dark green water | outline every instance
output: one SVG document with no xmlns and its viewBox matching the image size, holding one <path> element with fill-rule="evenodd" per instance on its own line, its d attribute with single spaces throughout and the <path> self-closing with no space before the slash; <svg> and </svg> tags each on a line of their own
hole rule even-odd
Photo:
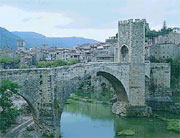
<svg viewBox="0 0 180 138">
<path fill-rule="evenodd" d="M 111 113 L 111 105 L 94 104 L 82 102 L 75 101 L 71 101 L 70 104 L 65 105 L 64 111 L 62 115 L 61 122 L 61 130 L 63 137 L 64 138 L 73 138 L 71 137 L 78 138 L 125 138 L 180 138 L 180 134 L 166 130 L 166 123 L 158 119 L 154 118 L 121 118 Z M 115 136 L 116 132 L 124 130 L 125 129 L 131 129 L 136 131 L 136 134 L 133 136 L 123 136 L 119 137 Z"/>
</svg>

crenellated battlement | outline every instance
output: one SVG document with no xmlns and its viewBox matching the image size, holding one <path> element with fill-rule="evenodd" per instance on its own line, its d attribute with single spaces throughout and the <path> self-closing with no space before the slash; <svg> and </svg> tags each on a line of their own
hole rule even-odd
<svg viewBox="0 0 180 138">
<path fill-rule="evenodd" d="M 143 23 L 144 22 L 145 24 L 146 20 L 147 19 L 129 19 L 127 20 L 119 21 L 118 24 L 122 24 L 123 25 L 131 23 L 141 23 L 142 22 Z"/>
</svg>

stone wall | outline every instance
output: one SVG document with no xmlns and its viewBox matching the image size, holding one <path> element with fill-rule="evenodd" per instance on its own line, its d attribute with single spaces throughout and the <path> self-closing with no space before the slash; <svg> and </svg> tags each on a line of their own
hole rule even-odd
<svg viewBox="0 0 180 138">
<path fill-rule="evenodd" d="M 152 107 L 153 109 L 158 110 L 163 110 L 167 111 L 167 108 L 169 111 L 171 104 L 172 106 L 172 91 L 170 89 L 170 64 L 166 63 L 152 63 L 150 64 L 151 68 L 150 75 L 150 80 L 149 93 L 146 98 L 146 104 Z"/>
<path fill-rule="evenodd" d="M 170 72 L 171 67 L 170 64 L 166 63 L 152 63 L 150 64 L 151 70 L 151 82 L 157 87 L 165 88 L 169 89 L 170 87 L 170 82 L 171 70 Z"/>
<path fill-rule="evenodd" d="M 150 86 L 150 90 L 149 97 L 150 97 L 149 101 L 154 101 L 161 102 L 159 101 L 166 102 L 172 102 L 172 93 L 170 89 L 170 77 L 171 73 L 170 68 L 170 64 L 166 63 L 151 63 L 151 69 Z"/>
<path fill-rule="evenodd" d="M 19 95 L 21 95 L 26 101 L 29 105 L 31 109 L 36 128 L 37 130 L 46 134 L 48 134 L 52 133 L 53 129 L 54 121 L 54 114 L 53 107 L 54 95 L 53 97 L 54 91 L 54 87 L 52 82 L 54 82 L 51 72 L 51 69 L 26 69 L 18 70 L 20 69 L 16 69 L 12 70 L 1 70 L 0 73 L 0 83 L 4 78 L 12 80 L 14 82 L 16 82 L 22 86 L 22 87 L 19 91 Z"/>
</svg>

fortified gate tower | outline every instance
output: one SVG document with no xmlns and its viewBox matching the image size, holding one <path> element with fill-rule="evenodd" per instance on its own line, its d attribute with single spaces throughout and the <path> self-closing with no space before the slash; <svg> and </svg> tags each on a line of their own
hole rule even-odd
<svg viewBox="0 0 180 138">
<path fill-rule="evenodd" d="M 144 94 L 145 92 L 145 70 L 144 55 L 145 47 L 144 49 L 145 39 L 145 19 L 139 20 L 141 19 L 129 19 L 131 20 L 119 21 L 118 24 L 118 47 L 116 50 L 116 54 L 115 58 L 116 62 L 118 62 L 122 64 L 129 64 L 129 94 L 128 98 L 131 105 L 138 106 L 143 106 L 145 102 Z"/>
</svg>

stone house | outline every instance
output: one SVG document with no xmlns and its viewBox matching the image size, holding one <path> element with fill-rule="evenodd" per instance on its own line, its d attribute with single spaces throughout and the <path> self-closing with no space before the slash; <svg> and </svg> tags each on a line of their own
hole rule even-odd
<svg viewBox="0 0 180 138">
<path fill-rule="evenodd" d="M 56 50 L 56 59 L 61 59 L 65 61 L 69 61 L 71 58 L 71 53 L 70 49 L 66 48 L 60 48 Z"/>
<path fill-rule="evenodd" d="M 167 58 L 177 59 L 180 58 L 180 45 L 178 45 L 171 43 L 163 43 L 165 44 L 161 43 L 163 44 L 157 44 L 150 46 L 150 56 L 152 56 L 159 60 L 163 60 Z"/>
<path fill-rule="evenodd" d="M 168 34 L 161 36 L 156 37 L 154 38 L 155 44 L 170 43 L 177 44 L 175 45 L 180 45 L 180 33 L 176 32 L 172 31 L 174 32 L 171 32 Z"/>
<path fill-rule="evenodd" d="M 0 51 L 0 57 L 5 57 L 14 58 L 18 56 L 18 55 L 15 50 L 11 49 L 11 48 L 7 46 L 5 47 L 1 50 Z"/>
<path fill-rule="evenodd" d="M 175 31 L 174 31 L 162 36 L 160 36 L 153 38 L 153 39 L 152 43 L 146 43 L 145 50 L 146 53 L 145 54 L 146 59 L 147 59 L 151 56 L 152 56 L 159 60 L 163 60 L 167 58 L 170 58 L 175 59 L 180 58 L 180 33 L 179 33 Z"/>
<path fill-rule="evenodd" d="M 102 45 L 98 47 L 97 48 L 97 49 L 92 52 L 92 62 L 114 62 L 114 47 L 118 44 L 106 44 Z"/>
</svg>

